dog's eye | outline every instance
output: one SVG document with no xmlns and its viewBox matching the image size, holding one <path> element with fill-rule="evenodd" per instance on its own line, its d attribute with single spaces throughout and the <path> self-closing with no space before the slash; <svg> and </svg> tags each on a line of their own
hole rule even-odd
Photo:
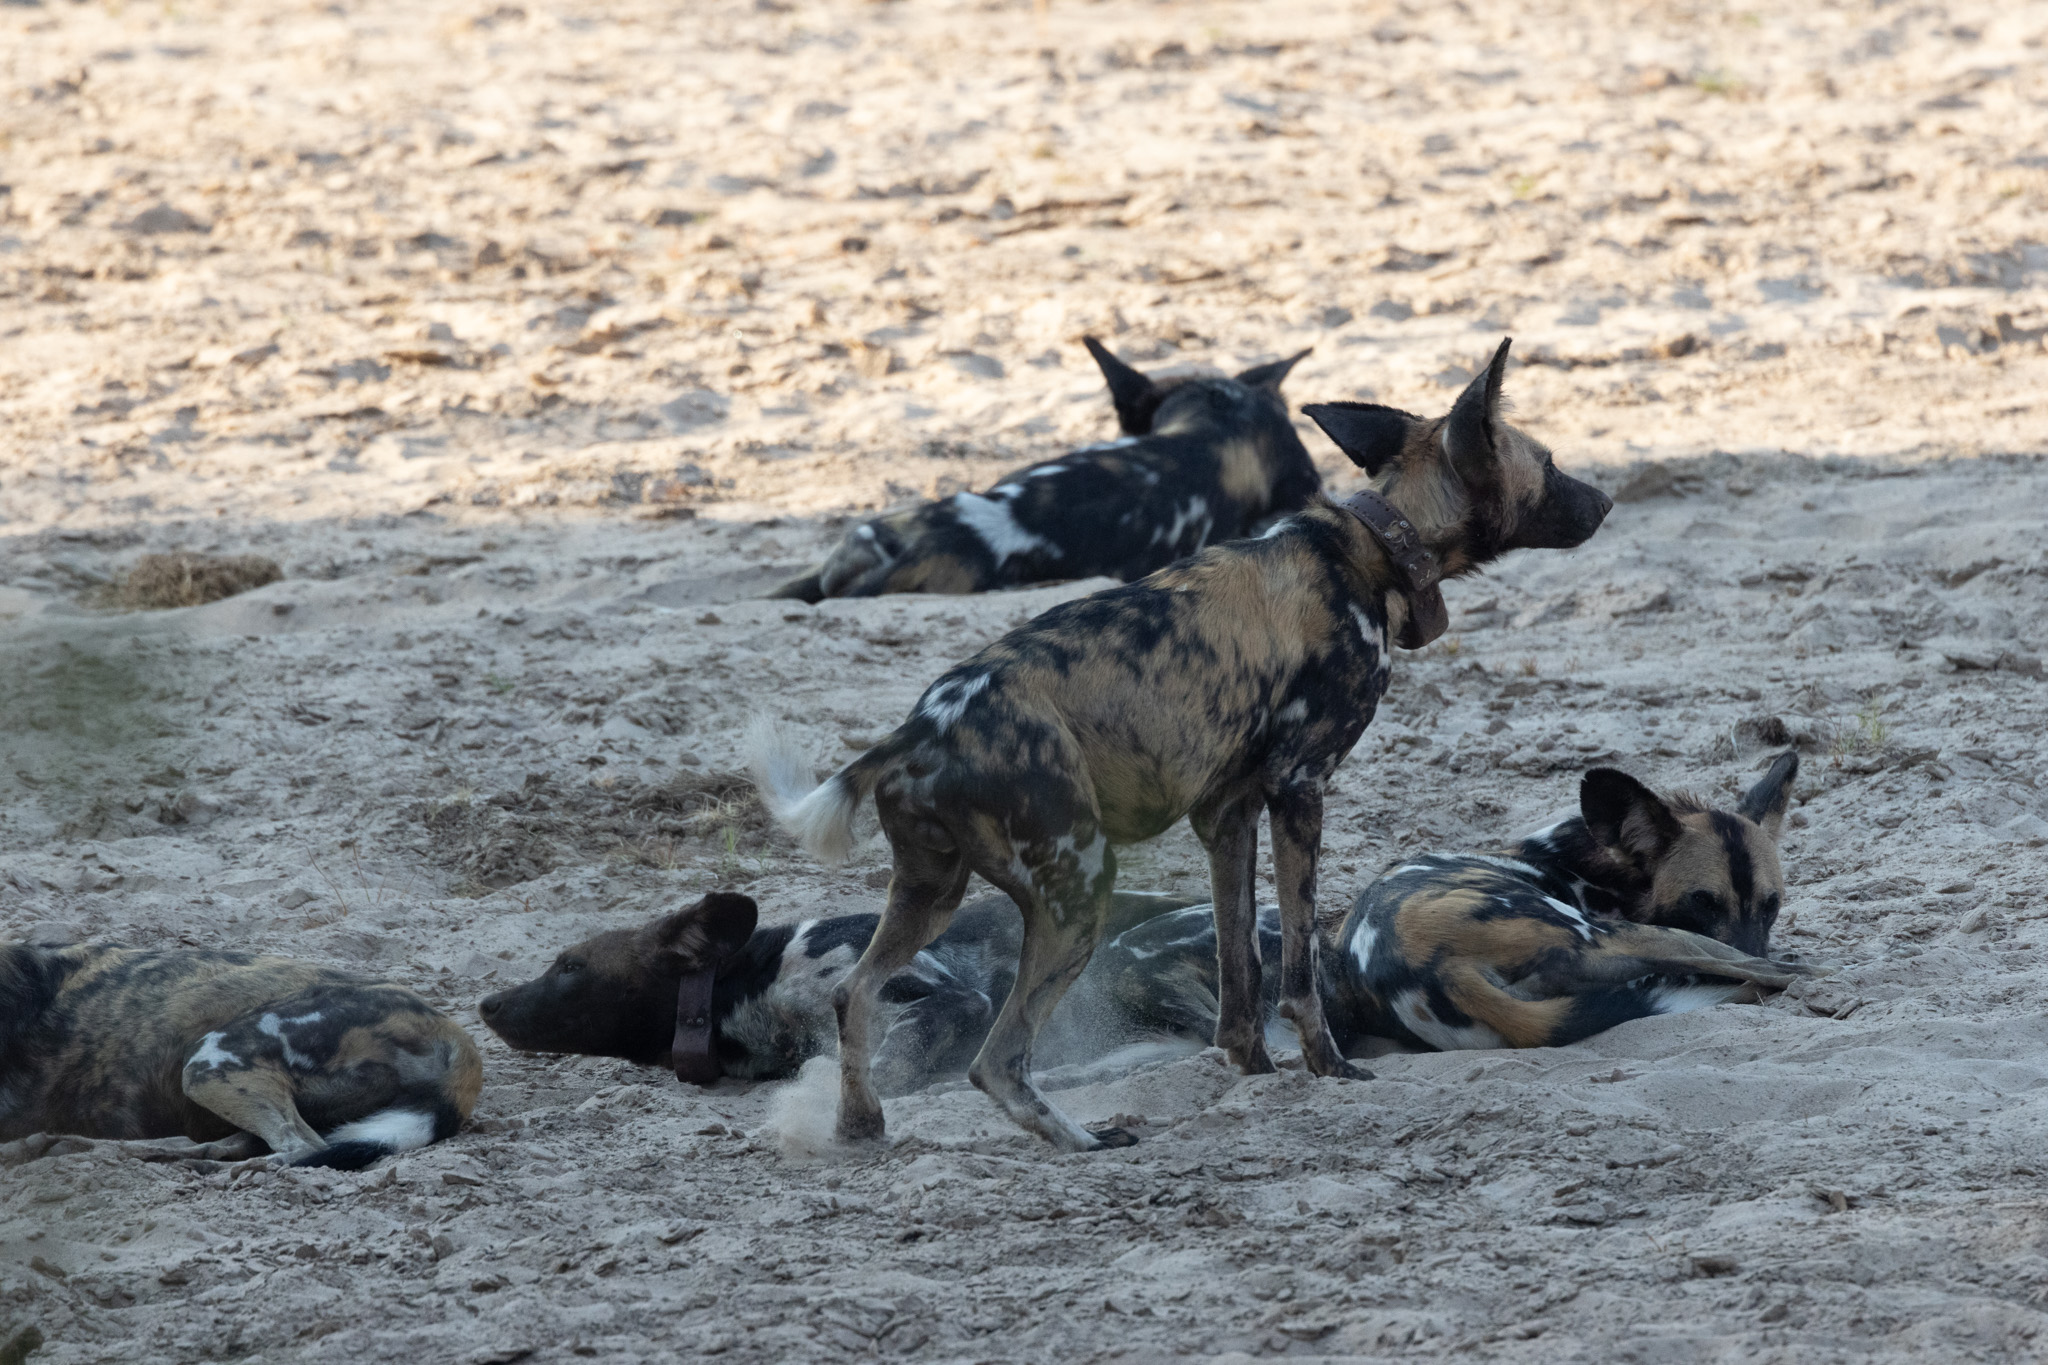
<svg viewBox="0 0 2048 1365">
<path fill-rule="evenodd" d="M 582 960 L 565 958 L 558 961 L 557 966 L 558 970 L 564 974 L 574 973 L 582 970 L 585 965 Z"/>
<path fill-rule="evenodd" d="M 1773 893 L 1763 899 L 1759 907 L 1760 916 L 1767 921 L 1774 921 L 1780 913 L 1781 907 L 1781 895 Z"/>
</svg>

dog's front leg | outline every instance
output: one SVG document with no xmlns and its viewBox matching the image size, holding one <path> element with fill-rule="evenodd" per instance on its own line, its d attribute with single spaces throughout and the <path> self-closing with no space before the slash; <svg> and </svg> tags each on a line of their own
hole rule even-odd
<svg viewBox="0 0 2048 1365">
<path fill-rule="evenodd" d="M 1296 782 L 1269 796 L 1276 875 L 1281 909 L 1282 947 L 1281 1016 L 1292 1021 L 1301 1039 L 1305 1063 L 1314 1074 L 1370 1080 L 1372 1074 L 1346 1061 L 1336 1045 L 1324 1014 L 1320 993 L 1319 943 L 1315 916 L 1317 875 L 1323 817 L 1323 792 L 1320 782 Z"/>
<path fill-rule="evenodd" d="M 1217 939 L 1219 1007 L 1214 1041 L 1245 1074 L 1272 1073 L 1275 1069 L 1264 1040 L 1261 962 L 1253 881 L 1258 842 L 1256 798 L 1250 795 L 1195 815 L 1191 823 L 1209 854 Z"/>
</svg>

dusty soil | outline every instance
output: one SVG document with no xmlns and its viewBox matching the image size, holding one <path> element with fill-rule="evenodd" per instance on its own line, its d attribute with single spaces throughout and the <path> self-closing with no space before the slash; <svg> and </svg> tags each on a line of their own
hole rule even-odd
<svg viewBox="0 0 2048 1365">
<path fill-rule="evenodd" d="M 1072 1112 L 1146 1120 L 1134 1150 L 1053 1157 L 956 1086 L 892 1102 L 886 1151 L 820 1150 L 829 1083 L 695 1090 L 618 1063 L 518 1058 L 490 1040 L 478 1120 L 456 1140 L 355 1176 L 150 1165 L 90 1146 L 0 1170 L 0 1334 L 33 1323 L 48 1361 L 1081 1358 L 1263 1355 L 1630 1361 L 2037 1358 L 2048 1353 L 2048 1023 L 2043 1023 L 2048 415 L 2048 5 L 1459 4 L 907 3 L 13 3 L 0 14 L 0 937 L 254 946 L 391 974 L 460 1013 L 573 939 L 728 884 L 786 920 L 875 904 L 883 853 L 823 872 L 768 830 L 733 770 L 738 729 L 761 707 L 801 725 L 826 763 L 889 729 L 938 669 L 1085 583 L 963 600 L 890 599 L 802 608 L 748 598 L 828 545 L 848 515 L 977 481 L 1113 427 L 1078 336 L 1092 330 L 1139 363 L 1241 365 L 1314 344 L 1289 393 L 1438 409 L 1501 334 L 1516 336 L 1519 418 L 1623 501 L 1583 552 L 1524 556 L 1452 591 L 1453 635 L 1399 665 L 1387 707 L 1335 783 L 1326 888 L 1345 897 L 1396 853 L 1492 838 L 1546 818 L 1592 762 L 1732 794 L 1785 742 L 1809 754 L 1786 847 L 1793 892 L 1781 942 L 1845 967 L 1793 997 L 1630 1026 L 1566 1051 L 1385 1057 L 1370 1084 L 1235 1076 L 1208 1053 L 1054 1078 Z M 97 605 L 145 553 L 267 555 L 285 579 L 207 606 L 128 614 Z M 1128 886 L 1198 889 L 1201 864 L 1184 828 L 1126 857 Z M 1311 432 L 1333 486 L 1355 475 Z"/>
</svg>

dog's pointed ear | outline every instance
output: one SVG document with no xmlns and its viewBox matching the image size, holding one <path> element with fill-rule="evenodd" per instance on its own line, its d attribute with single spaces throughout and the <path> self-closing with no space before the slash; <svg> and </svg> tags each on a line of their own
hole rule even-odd
<svg viewBox="0 0 2048 1365">
<path fill-rule="evenodd" d="M 1352 462 L 1375 477 L 1398 456 L 1411 430 L 1421 420 L 1410 414 L 1384 405 L 1352 402 L 1306 404 L 1301 411 L 1313 420 Z"/>
<path fill-rule="evenodd" d="M 1582 777 L 1580 796 L 1581 813 L 1593 838 L 1603 846 L 1620 852 L 1645 867 L 1661 859 L 1681 837 L 1682 825 L 1666 803 L 1635 778 L 1614 768 L 1593 768 Z"/>
<path fill-rule="evenodd" d="M 1800 765 L 1799 753 L 1795 750 L 1789 750 L 1778 757 L 1762 779 L 1746 793 L 1738 807 L 1739 814 L 1760 826 L 1774 842 L 1779 838 L 1783 820 L 1789 804 Z"/>
<path fill-rule="evenodd" d="M 1443 448 L 1454 469 L 1468 486 L 1481 487 L 1491 482 L 1498 456 L 1496 441 L 1500 403 L 1506 363 L 1512 339 L 1504 339 L 1485 370 L 1469 383 L 1442 426 Z"/>
<path fill-rule="evenodd" d="M 1277 393 L 1291 369 L 1312 352 L 1313 348 L 1309 348 L 1289 358 L 1259 366 L 1243 371 L 1236 377 L 1239 382 L 1248 386 L 1265 388 Z"/>
<path fill-rule="evenodd" d="M 750 897 L 736 893 L 712 892 L 694 905 L 675 912 L 656 923 L 653 936 L 658 951 L 680 957 L 689 968 L 715 966 L 723 962 L 746 944 L 758 922 L 758 906 Z"/>
<path fill-rule="evenodd" d="M 1148 435 L 1161 397 L 1157 385 L 1147 376 L 1121 361 L 1094 337 L 1084 337 L 1083 342 L 1101 369 L 1110 390 L 1120 427 L 1130 436 Z"/>
</svg>

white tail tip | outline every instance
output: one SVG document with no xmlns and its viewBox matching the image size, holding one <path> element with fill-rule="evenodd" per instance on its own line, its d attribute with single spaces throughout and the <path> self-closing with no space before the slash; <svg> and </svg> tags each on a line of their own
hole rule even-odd
<svg viewBox="0 0 2048 1365">
<path fill-rule="evenodd" d="M 771 718 L 760 714 L 750 723 L 744 742 L 749 769 L 771 815 L 822 863 L 835 864 L 845 859 L 853 844 L 853 816 L 860 797 L 838 773 L 819 785 L 811 774 L 811 766 L 791 734 Z"/>
</svg>

